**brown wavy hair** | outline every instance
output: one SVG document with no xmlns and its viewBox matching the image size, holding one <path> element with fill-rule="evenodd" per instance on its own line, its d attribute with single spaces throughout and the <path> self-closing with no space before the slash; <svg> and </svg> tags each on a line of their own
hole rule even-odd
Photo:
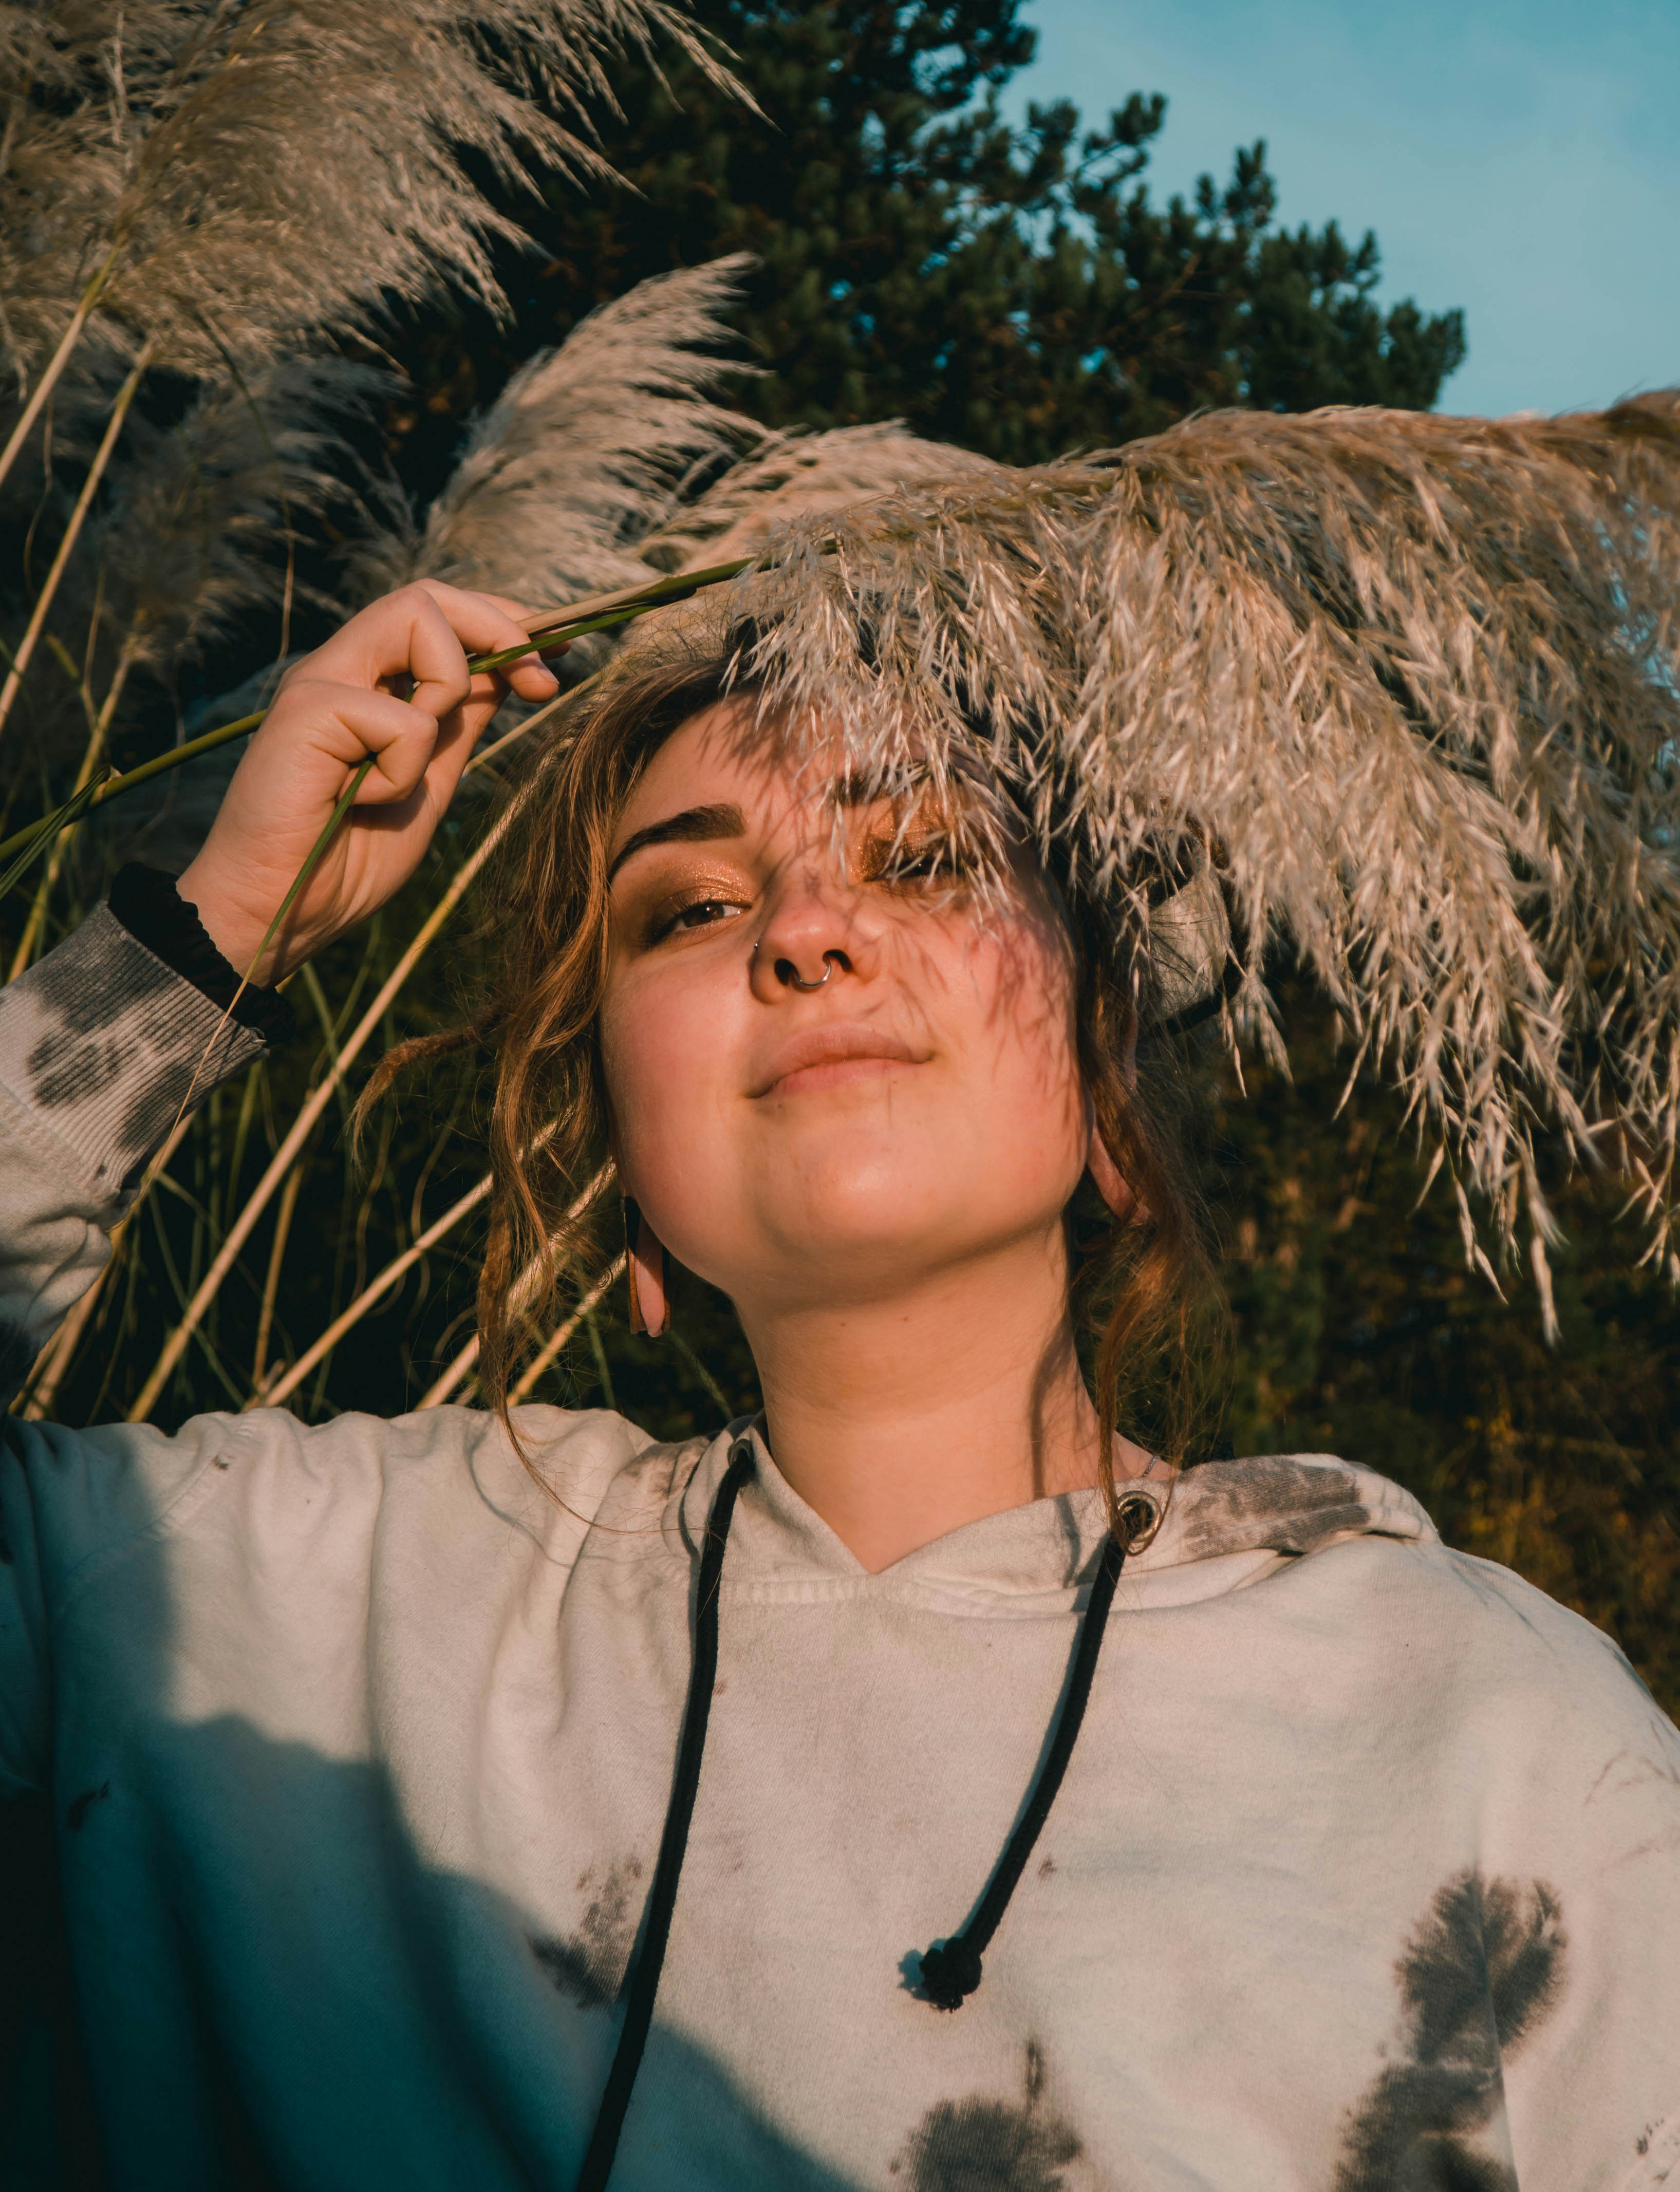
<svg viewBox="0 0 1680 2192">
<path fill-rule="evenodd" d="M 489 1139 L 494 1188 L 478 1299 L 480 1389 L 532 1467 L 510 1414 L 510 1392 L 532 1344 L 557 1322 L 563 1274 L 596 1274 L 620 1246 L 597 1026 L 608 967 L 609 849 L 623 809 L 653 754 L 683 722 L 726 697 L 750 698 L 750 640 L 713 639 L 627 654 L 580 689 L 534 746 L 508 795 L 511 807 L 485 892 L 483 1002 L 462 1026 L 395 1047 L 375 1070 L 357 1109 L 363 1116 L 407 1067 L 476 1046 L 494 1069 Z M 1067 1214 L 1073 1302 L 1100 1427 L 1101 1485 L 1112 1527 L 1121 1528 L 1111 1458 L 1114 1430 L 1129 1410 L 1161 1458 L 1180 1468 L 1191 1463 L 1213 1410 L 1224 1329 L 1202 1202 L 1175 1130 L 1186 1103 L 1182 1061 L 1163 1039 L 1136 1041 L 1140 1008 L 1134 967 L 1109 918 L 1065 878 L 1054 878 L 1074 942 L 1077 1055 L 1100 1133 L 1138 1199 L 1134 1217 L 1116 1224 L 1087 1183 Z"/>
</svg>

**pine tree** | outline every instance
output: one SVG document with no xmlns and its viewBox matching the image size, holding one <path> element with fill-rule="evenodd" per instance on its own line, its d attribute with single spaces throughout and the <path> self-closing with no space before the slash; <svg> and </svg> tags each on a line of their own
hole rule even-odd
<svg viewBox="0 0 1680 2192">
<path fill-rule="evenodd" d="M 1016 0 L 946 0 L 901 8 L 860 0 L 703 0 L 700 15 L 732 46 L 766 118 L 732 111 L 689 77 L 620 72 L 624 121 L 606 147 L 636 188 L 583 205 L 557 186 L 536 224 L 548 256 L 508 282 L 519 311 L 506 330 L 460 320 L 420 328 L 404 358 L 426 393 L 407 426 L 402 462 L 419 477 L 443 469 L 461 414 L 496 390 L 513 363 L 647 274 L 746 248 L 762 261 L 740 323 L 763 375 L 739 399 L 774 424 L 824 426 L 900 416 L 922 432 L 1020 462 L 1154 432 L 1197 408 L 1234 402 L 1292 411 L 1337 402 L 1432 408 L 1466 350 L 1462 313 L 1380 304 L 1377 240 L 1276 224 L 1277 193 L 1260 144 L 1236 152 L 1229 180 L 1160 205 L 1149 194 L 1147 162 L 1167 111 L 1160 95 L 1137 94 L 1094 128 L 1066 100 L 1033 108 L 1024 129 L 1005 125 L 998 94 L 1032 51 Z M 1364 1076 L 1343 1103 L 1346 1065 L 1329 1007 L 1284 978 L 1294 1081 L 1249 1068 L 1243 1095 L 1210 1046 L 1201 1055 L 1213 1195 L 1236 1342 L 1225 1440 L 1235 1451 L 1338 1450 L 1396 1476 L 1424 1498 L 1450 1540 L 1511 1565 L 1613 1631 L 1666 1700 L 1680 1693 L 1671 1599 L 1680 1563 L 1671 1424 L 1680 1370 L 1680 1318 L 1660 1276 L 1634 1270 L 1613 1185 L 1584 1179 L 1549 1184 L 1567 1238 L 1554 1257 L 1562 1338 L 1547 1348 L 1534 1291 L 1518 1276 L 1501 1296 L 1466 1268 L 1455 1219 L 1441 1182 L 1427 1200 L 1397 1100 Z M 757 1404 L 751 1361 L 725 1303 L 683 1276 L 675 1339 L 658 1350 L 606 1323 L 586 1400 L 608 1398 L 671 1436 Z"/>
<path fill-rule="evenodd" d="M 547 257 L 503 272 L 518 313 L 509 328 L 464 320 L 420 327 L 404 358 L 424 389 L 424 406 L 406 414 L 405 466 L 425 478 L 443 464 L 460 415 L 494 392 L 511 365 L 648 274 L 746 249 L 761 261 L 740 323 L 761 374 L 741 401 L 774 425 L 822 427 L 900 416 L 920 432 L 1020 463 L 1155 431 L 1197 408 L 1241 402 L 1291 410 L 1336 401 L 1429 408 L 1466 351 L 1461 314 L 1377 303 L 1380 257 L 1374 236 L 1351 247 L 1336 227 L 1281 231 L 1263 143 L 1238 152 L 1225 186 L 1204 176 L 1192 201 L 1153 202 L 1146 170 L 1167 110 L 1160 94 L 1134 94 L 1101 127 L 1086 128 L 1071 101 L 1033 106 L 1023 128 L 1005 123 L 998 93 L 1033 49 L 1016 0 L 929 0 L 908 7 L 860 0 L 700 0 L 699 17 L 731 47 L 763 117 L 730 105 L 693 69 L 620 68 L 614 86 L 626 120 L 609 131 L 604 149 L 632 186 L 582 201 L 558 181 L 533 225 Z"/>
</svg>

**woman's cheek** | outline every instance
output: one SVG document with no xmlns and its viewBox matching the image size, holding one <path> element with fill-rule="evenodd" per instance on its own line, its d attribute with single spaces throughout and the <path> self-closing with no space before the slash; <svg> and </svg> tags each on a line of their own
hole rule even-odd
<svg viewBox="0 0 1680 2192">
<path fill-rule="evenodd" d="M 1025 1075 L 1045 1092 L 1058 1091 L 1077 1076 L 1074 974 L 1059 931 L 1034 922 L 1025 921 L 985 939 L 972 962 L 978 1017 L 991 1045 L 1009 1070 Z"/>
<path fill-rule="evenodd" d="M 625 1188 L 649 1207 L 677 1195 L 685 1201 L 697 1178 L 715 1171 L 714 1126 L 726 1105 L 732 1054 L 729 1002 L 687 970 L 661 969 L 634 973 L 610 987 L 600 1024 L 603 1064 Z"/>
</svg>

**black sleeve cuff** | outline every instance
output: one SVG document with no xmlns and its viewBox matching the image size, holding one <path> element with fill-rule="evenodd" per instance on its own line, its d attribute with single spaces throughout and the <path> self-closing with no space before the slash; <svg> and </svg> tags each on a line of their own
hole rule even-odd
<svg viewBox="0 0 1680 2192">
<path fill-rule="evenodd" d="M 231 1020 L 261 1037 L 271 1048 L 289 1037 L 296 1020 L 290 1004 L 276 990 L 249 985 L 240 990 L 241 973 L 218 950 L 200 921 L 196 905 L 180 896 L 176 878 L 160 870 L 130 862 L 117 871 L 109 894 L 109 910 L 130 935 L 225 1012 L 231 1007 Z"/>
</svg>

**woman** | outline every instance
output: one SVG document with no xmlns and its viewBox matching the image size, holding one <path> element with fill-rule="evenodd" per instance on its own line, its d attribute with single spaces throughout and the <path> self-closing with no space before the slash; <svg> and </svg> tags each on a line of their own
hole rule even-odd
<svg viewBox="0 0 1680 2192">
<path fill-rule="evenodd" d="M 1188 1332 L 1193 1229 L 1130 1059 L 1163 979 L 1094 932 L 1092 869 L 1045 857 L 1028 798 L 910 732 L 888 769 L 862 766 L 853 724 L 765 704 L 763 631 L 701 623 L 611 679 L 531 781 L 505 985 L 478 1030 L 498 1051 L 502 1222 L 484 1296 L 490 1392 L 506 1391 L 521 1274 L 603 1151 L 616 1162 L 641 1318 L 661 1327 L 665 1250 L 732 1297 L 763 1382 L 763 1417 L 672 1449 L 609 1413 L 451 1408 L 306 1428 L 280 1411 L 79 1432 L 12 1424 L 4 1498 L 0 1772 L 55 1795 L 80 2005 L 113 2182 L 137 2185 L 956 2188 L 1511 2186 L 1634 2192 L 1680 2166 L 1680 1741 L 1606 1639 L 1500 1568 L 1448 1551 L 1409 1495 L 1358 1467 L 1318 1456 L 1176 1468 L 1114 1433 L 1129 1361 Z M 18 1373 L 97 1270 L 126 1188 L 183 1106 L 260 1050 L 273 981 L 386 899 L 413 871 L 500 693 L 466 658 L 523 638 L 508 604 L 431 586 L 376 603 L 291 674 L 178 893 L 131 873 L 83 928 L 0 998 L 7 1296 Z M 1070 1214 L 1083 1196 L 1111 1213 L 1113 1310 L 1095 1401 L 1077 1368 Z M 222 1010 L 359 758 L 375 773 L 230 1020 Z M 891 647 L 880 630 L 850 640 L 867 681 Z M 529 663 L 508 680 L 529 700 L 553 688 Z"/>
</svg>

